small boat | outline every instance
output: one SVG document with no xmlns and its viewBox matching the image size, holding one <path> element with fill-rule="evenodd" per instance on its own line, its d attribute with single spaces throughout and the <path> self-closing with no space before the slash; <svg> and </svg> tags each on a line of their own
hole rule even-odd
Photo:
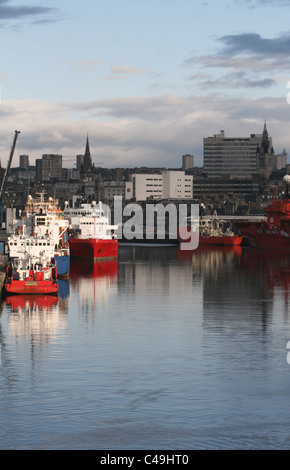
<svg viewBox="0 0 290 470">
<path fill-rule="evenodd" d="M 117 237 L 114 232 L 119 227 L 116 225 L 109 225 L 109 217 L 104 212 L 102 202 L 97 203 L 93 202 L 91 208 L 91 213 L 79 217 L 77 226 L 77 230 L 71 231 L 69 241 L 70 256 L 80 258 L 96 260 L 101 258 L 104 259 L 109 259 L 116 258 L 118 254 L 118 249 L 119 245 Z"/>
<path fill-rule="evenodd" d="M 15 258 L 6 266 L 6 275 L 4 285 L 6 293 L 11 294 L 58 294 L 57 269 L 54 257 L 50 260 L 47 258 L 34 258 L 28 255 L 27 257 Z"/>
<path fill-rule="evenodd" d="M 218 218 L 216 210 L 211 218 L 204 217 L 198 220 L 193 220 L 190 218 L 187 219 L 187 228 L 179 231 L 179 240 L 184 243 L 190 240 L 190 231 L 198 236 L 199 246 L 215 245 L 224 246 L 240 246 L 244 237 L 240 235 L 235 234 L 227 221 Z"/>
</svg>

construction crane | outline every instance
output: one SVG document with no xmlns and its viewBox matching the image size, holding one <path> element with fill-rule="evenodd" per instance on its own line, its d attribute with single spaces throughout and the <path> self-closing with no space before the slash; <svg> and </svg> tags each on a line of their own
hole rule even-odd
<svg viewBox="0 0 290 470">
<path fill-rule="evenodd" d="M 14 152 L 16 145 L 17 139 L 20 132 L 20 131 L 15 130 L 15 134 L 12 145 L 9 158 L 5 172 L 1 185 L 0 194 L 0 208 L 1 206 L 2 201 L 2 197 L 4 190 L 5 186 L 9 173 L 13 157 Z"/>
</svg>

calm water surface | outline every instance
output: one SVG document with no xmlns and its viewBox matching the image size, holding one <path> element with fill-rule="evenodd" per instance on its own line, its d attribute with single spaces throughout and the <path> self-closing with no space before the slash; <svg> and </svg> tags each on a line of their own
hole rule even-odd
<svg viewBox="0 0 290 470">
<path fill-rule="evenodd" d="M 60 282 L 60 297 L 9 297 L 2 302 L 0 321 L 1 356 L 0 375 L 0 449 L 286 449 L 290 449 L 290 363 L 290 342 L 290 306 L 289 301 L 290 255 L 246 248 L 209 248 L 192 253 L 181 251 L 176 247 L 123 247 L 119 251 L 118 261 L 89 265 L 72 262 L 70 279 Z"/>
</svg>

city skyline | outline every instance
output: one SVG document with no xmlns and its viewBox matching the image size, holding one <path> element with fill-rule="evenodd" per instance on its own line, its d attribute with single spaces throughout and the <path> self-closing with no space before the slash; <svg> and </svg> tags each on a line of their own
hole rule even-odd
<svg viewBox="0 0 290 470">
<path fill-rule="evenodd" d="M 1 43 L 5 45 L 0 71 L 1 100 L 0 157 L 2 166 L 6 166 L 15 128 L 21 131 L 16 147 L 15 160 L 21 154 L 28 154 L 32 165 L 43 153 L 63 154 L 63 166 L 73 167 L 76 155 L 84 152 L 85 138 L 89 135 L 92 160 L 95 165 L 107 167 L 177 167 L 183 154 L 193 154 L 197 166 L 203 165 L 203 138 L 215 134 L 224 129 L 227 136 L 247 136 L 252 133 L 261 133 L 266 119 L 269 133 L 272 137 L 275 153 L 289 152 L 288 124 L 290 109 L 287 99 L 290 72 L 289 59 L 290 31 L 288 26 L 289 0 L 274 2 L 255 0 L 195 2 L 188 0 L 150 0 L 141 3 L 131 0 L 102 2 L 86 0 L 80 5 L 75 1 L 42 2 L 40 7 L 36 1 L 0 0 Z"/>
</svg>

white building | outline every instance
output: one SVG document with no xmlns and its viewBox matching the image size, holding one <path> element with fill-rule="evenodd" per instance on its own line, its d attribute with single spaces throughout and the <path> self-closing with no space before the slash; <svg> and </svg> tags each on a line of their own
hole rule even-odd
<svg viewBox="0 0 290 470">
<path fill-rule="evenodd" d="M 149 198 L 154 199 L 162 199 L 163 195 L 163 176 L 160 174 L 132 174 L 132 197 L 139 201 L 145 201 Z"/>
<path fill-rule="evenodd" d="M 132 189 L 130 190 L 131 196 L 129 196 L 139 201 L 146 201 L 148 198 L 153 199 L 192 199 L 193 189 L 193 175 L 185 175 L 185 171 L 166 170 L 159 174 L 132 174 Z M 131 187 L 127 186 L 127 191 Z M 126 198 L 129 198 L 128 194 Z"/>
<path fill-rule="evenodd" d="M 193 175 L 185 175 L 185 171 L 175 171 L 169 170 L 162 172 L 163 180 L 163 199 L 191 199 L 193 192 Z"/>
<path fill-rule="evenodd" d="M 274 165 L 275 169 L 280 170 L 283 168 L 286 168 L 287 160 L 287 154 L 285 148 L 281 154 L 274 155 Z"/>
</svg>

